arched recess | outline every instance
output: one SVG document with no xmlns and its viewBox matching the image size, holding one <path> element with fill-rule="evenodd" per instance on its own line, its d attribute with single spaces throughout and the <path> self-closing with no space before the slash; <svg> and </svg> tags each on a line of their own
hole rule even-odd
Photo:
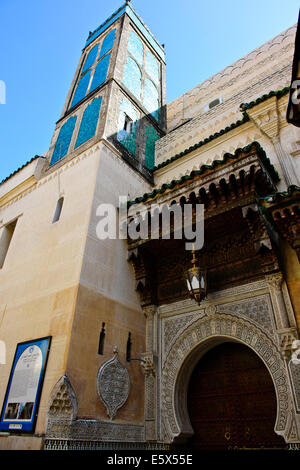
<svg viewBox="0 0 300 470">
<path fill-rule="evenodd" d="M 274 431 L 285 438 L 287 433 L 289 417 L 291 413 L 291 406 L 288 388 L 288 382 L 285 365 L 280 350 L 270 336 L 253 322 L 227 314 L 216 314 L 203 317 L 192 324 L 177 338 L 175 338 L 162 368 L 162 387 L 161 391 L 162 401 L 161 405 L 162 413 L 161 417 L 162 431 L 162 437 L 165 442 L 174 443 L 184 442 L 194 434 L 190 421 L 187 405 L 187 392 L 190 378 L 195 366 L 204 354 L 215 346 L 227 342 L 237 342 L 245 345 L 252 349 L 264 363 L 272 378 L 276 394 L 277 404 L 277 416 Z"/>
</svg>

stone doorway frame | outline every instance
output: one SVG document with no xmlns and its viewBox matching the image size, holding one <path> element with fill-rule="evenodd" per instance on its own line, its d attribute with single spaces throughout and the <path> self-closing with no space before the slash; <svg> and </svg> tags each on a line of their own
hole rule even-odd
<svg viewBox="0 0 300 470">
<path fill-rule="evenodd" d="M 228 314 L 219 313 L 212 315 L 206 315 L 190 325 L 177 339 L 172 345 L 162 369 L 161 408 L 162 408 L 161 421 L 163 438 L 164 442 L 173 443 L 185 443 L 187 439 L 193 435 L 193 430 L 190 422 L 187 405 L 187 392 L 190 378 L 196 364 L 206 352 L 216 345 L 226 342 L 235 342 L 247 346 L 254 351 L 263 362 L 273 381 L 277 402 L 277 416 L 274 431 L 287 441 L 292 411 L 291 394 L 289 388 L 289 382 L 285 363 L 278 345 L 256 323 Z"/>
</svg>

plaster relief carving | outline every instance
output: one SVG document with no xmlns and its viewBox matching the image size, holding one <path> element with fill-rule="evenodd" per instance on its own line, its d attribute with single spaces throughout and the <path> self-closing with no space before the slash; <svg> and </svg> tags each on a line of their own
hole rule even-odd
<svg viewBox="0 0 300 470">
<path fill-rule="evenodd" d="M 55 436 L 60 433 L 63 433 L 68 439 L 70 436 L 72 423 L 75 423 L 78 407 L 75 393 L 67 376 L 62 376 L 56 384 L 53 389 L 50 396 L 47 415 L 46 432 L 47 437 Z"/>
<path fill-rule="evenodd" d="M 71 420 L 75 418 L 77 413 L 77 402 L 76 398 L 75 393 L 67 376 L 62 376 L 53 389 L 50 399 L 49 403 L 48 414 L 49 418 L 61 417 Z"/>
<path fill-rule="evenodd" d="M 217 306 L 216 306 L 212 304 L 208 306 L 205 309 L 205 314 L 208 315 L 212 315 L 216 313 L 217 311 Z"/>
<path fill-rule="evenodd" d="M 296 403 L 296 408 L 299 413 L 300 409 L 300 364 L 295 364 L 291 359 L 289 362 L 289 369 L 292 380 L 292 386 L 294 394 L 294 398 Z"/>
<path fill-rule="evenodd" d="M 99 370 L 97 380 L 97 388 L 99 396 L 106 408 L 108 416 L 111 420 L 115 417 L 118 410 L 124 405 L 128 398 L 130 389 L 130 380 L 128 371 L 119 360 L 116 346 L 114 349 L 114 357 L 103 364 Z"/>
<path fill-rule="evenodd" d="M 145 376 L 147 377 L 151 376 L 155 377 L 156 373 L 156 366 L 155 368 L 154 358 L 153 354 L 149 353 L 144 353 L 142 356 L 142 361 L 143 359 L 142 365 L 144 372 Z"/>
<path fill-rule="evenodd" d="M 191 372 L 201 356 L 212 344 L 219 344 L 226 337 L 232 341 L 237 341 L 249 346 L 262 359 L 273 379 L 277 397 L 277 418 L 274 431 L 283 436 L 286 436 L 289 413 L 292 407 L 288 393 L 288 381 L 284 362 L 279 349 L 268 333 L 251 320 L 242 319 L 230 314 L 215 314 L 215 315 L 199 319 L 191 324 L 175 339 L 170 348 L 161 372 L 162 380 L 162 428 L 165 433 L 163 437 L 168 442 L 172 442 L 178 438 L 190 437 L 193 433 L 190 423 L 187 409 L 182 398 L 185 394 Z"/>
</svg>

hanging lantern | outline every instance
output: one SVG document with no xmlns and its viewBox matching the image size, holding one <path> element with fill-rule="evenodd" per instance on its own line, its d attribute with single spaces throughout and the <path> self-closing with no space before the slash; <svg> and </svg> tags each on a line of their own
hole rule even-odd
<svg viewBox="0 0 300 470">
<path fill-rule="evenodd" d="M 206 298 L 207 294 L 207 272 L 205 268 L 198 266 L 194 250 L 193 251 L 193 255 L 192 264 L 191 268 L 187 269 L 186 274 L 186 279 L 187 285 L 190 295 L 199 305 L 202 300 Z"/>
</svg>

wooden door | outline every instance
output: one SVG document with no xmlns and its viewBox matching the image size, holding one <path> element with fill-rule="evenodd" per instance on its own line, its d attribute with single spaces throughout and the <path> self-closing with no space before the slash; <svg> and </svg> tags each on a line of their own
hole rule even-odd
<svg viewBox="0 0 300 470">
<path fill-rule="evenodd" d="M 204 355 L 195 368 L 190 381 L 188 393 L 188 408 L 191 421 L 195 434 L 189 444 L 193 450 L 209 450 L 273 448 L 285 448 L 285 440 L 274 432 L 274 427 L 276 419 L 276 395 L 271 377 L 263 362 L 249 347 L 235 343 L 225 343 L 214 348 Z"/>
</svg>

